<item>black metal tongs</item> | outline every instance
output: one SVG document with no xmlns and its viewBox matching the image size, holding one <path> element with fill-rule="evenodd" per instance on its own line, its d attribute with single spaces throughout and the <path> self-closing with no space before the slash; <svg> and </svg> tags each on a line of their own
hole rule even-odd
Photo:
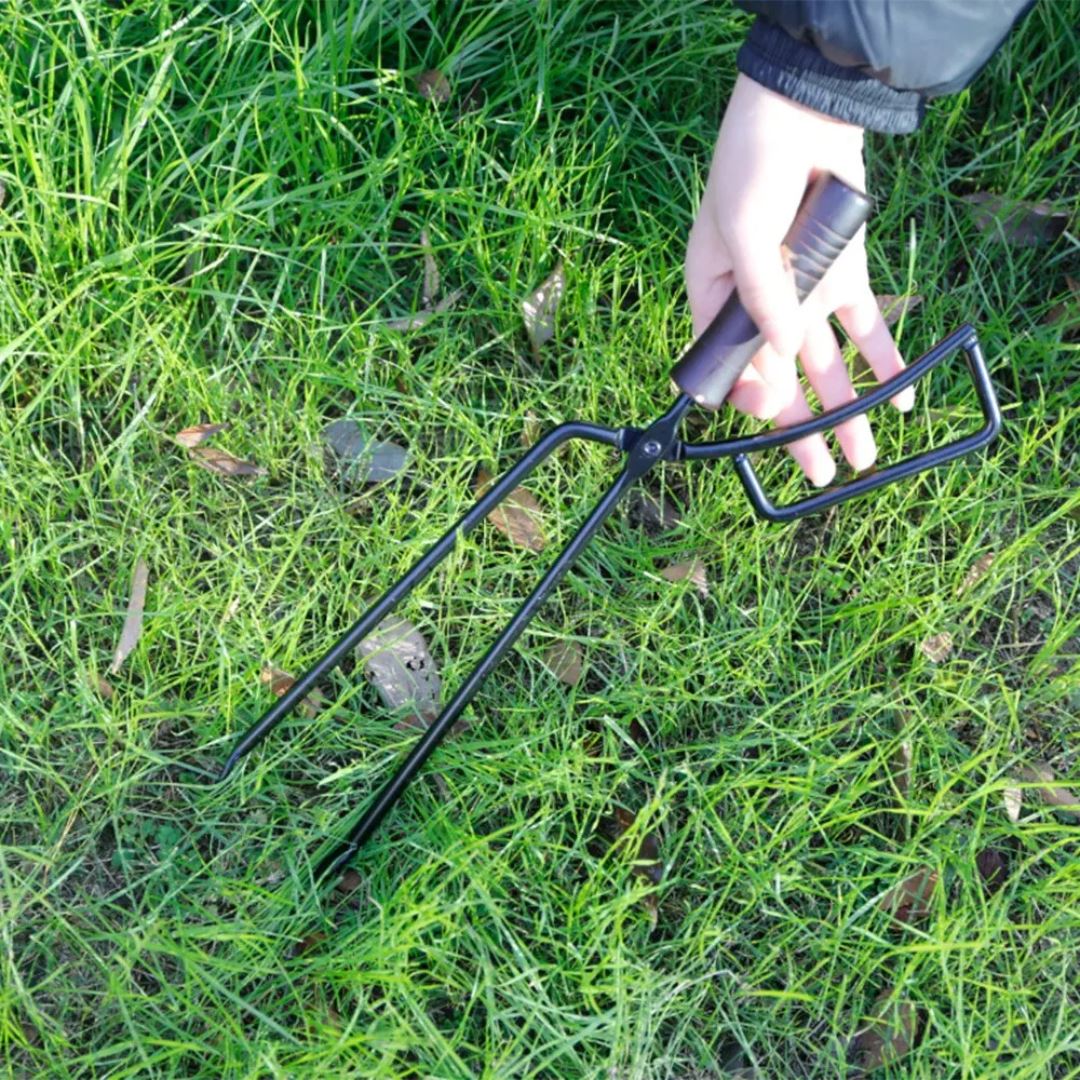
<svg viewBox="0 0 1080 1080">
<path fill-rule="evenodd" d="M 608 445 L 628 455 L 622 471 L 450 701 L 417 742 L 400 767 L 376 795 L 346 837 L 338 840 L 316 869 L 317 878 L 343 868 L 375 830 L 543 603 L 632 485 L 660 462 L 731 458 L 755 512 L 773 522 L 785 522 L 815 512 L 970 453 L 988 444 L 1000 430 L 1001 415 L 974 327 L 962 325 L 898 375 L 862 397 L 798 425 L 723 442 L 689 443 L 678 439 L 679 425 L 691 405 L 717 409 L 764 340 L 734 293 L 713 321 L 672 370 L 672 380 L 679 393 L 670 409 L 645 428 L 625 427 L 615 429 L 583 421 L 563 423 L 543 437 L 442 536 L 236 744 L 218 776 L 220 781 L 290 713 L 325 675 L 334 669 L 452 551 L 460 538 L 478 525 L 555 449 L 574 438 Z M 775 506 L 765 494 L 748 455 L 788 444 L 873 409 L 916 381 L 956 351 L 963 350 L 985 422 L 975 433 L 788 505 Z M 801 303 L 869 216 L 869 198 L 835 178 L 825 174 L 811 185 L 784 241 Z"/>
</svg>

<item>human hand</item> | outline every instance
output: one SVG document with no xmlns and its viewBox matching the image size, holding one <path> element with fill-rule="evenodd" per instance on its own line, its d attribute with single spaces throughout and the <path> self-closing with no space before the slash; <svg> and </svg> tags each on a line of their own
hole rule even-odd
<svg viewBox="0 0 1080 1080">
<path fill-rule="evenodd" d="M 905 365 L 884 322 L 869 284 L 863 230 L 859 231 L 800 309 L 791 275 L 784 263 L 781 244 L 809 183 L 824 171 L 864 191 L 863 130 L 801 106 L 740 74 L 721 125 L 702 202 L 690 234 L 686 257 L 686 281 L 695 334 L 702 333 L 736 286 L 742 303 L 767 340 L 733 388 L 728 400 L 740 411 L 787 426 L 812 416 L 793 361 L 797 353 L 808 381 L 825 409 L 839 407 L 856 396 L 829 318 L 833 313 L 881 382 L 900 372 Z M 845 457 L 856 470 L 868 469 L 876 460 L 876 446 L 867 416 L 858 416 L 836 427 L 835 433 Z M 798 441 L 788 448 L 814 485 L 823 486 L 833 479 L 836 467 L 823 436 L 815 435 Z M 904 412 L 914 405 L 914 389 L 909 387 L 890 400 Z"/>
</svg>

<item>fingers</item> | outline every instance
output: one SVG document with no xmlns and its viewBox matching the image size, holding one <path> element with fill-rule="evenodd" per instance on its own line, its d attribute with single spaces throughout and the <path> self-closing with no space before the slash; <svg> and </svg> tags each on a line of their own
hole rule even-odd
<svg viewBox="0 0 1080 1080">
<path fill-rule="evenodd" d="M 792 276 L 784 261 L 779 245 L 768 242 L 766 230 L 759 236 L 755 230 L 742 228 L 738 234 L 729 238 L 734 275 L 740 299 L 755 324 L 778 355 L 785 360 L 793 358 L 803 338 L 803 322 Z"/>
<path fill-rule="evenodd" d="M 822 315 L 810 319 L 800 356 L 804 372 L 818 397 L 825 411 L 847 404 L 856 397 L 839 345 L 826 317 Z M 847 460 L 856 471 L 867 469 L 875 463 L 877 452 L 869 420 L 865 415 L 859 415 L 837 426 L 834 430 L 841 448 Z"/>
<path fill-rule="evenodd" d="M 906 366 L 900 353 L 893 341 L 873 294 L 867 288 L 855 302 L 837 308 L 836 315 L 848 336 L 869 364 L 879 382 L 883 382 L 901 372 Z M 905 413 L 914 406 L 914 387 L 909 387 L 890 399 L 894 406 Z"/>
<path fill-rule="evenodd" d="M 814 434 L 787 445 L 786 448 L 814 486 L 823 487 L 830 483 L 835 475 L 836 467 L 825 440 L 821 434 Z M 777 412 L 775 419 L 778 426 L 787 427 L 809 419 L 813 416 L 800 385 L 796 383 L 796 398 Z"/>
</svg>

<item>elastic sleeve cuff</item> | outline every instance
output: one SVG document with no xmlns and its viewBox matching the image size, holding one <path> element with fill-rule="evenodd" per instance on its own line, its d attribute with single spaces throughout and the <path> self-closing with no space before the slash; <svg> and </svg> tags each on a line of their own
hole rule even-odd
<svg viewBox="0 0 1080 1080">
<path fill-rule="evenodd" d="M 923 100 L 917 92 L 896 90 L 870 75 L 831 63 L 815 48 L 792 37 L 781 29 L 758 17 L 737 55 L 738 70 L 760 84 L 807 107 L 840 120 L 874 131 L 892 134 L 908 134 L 917 129 L 923 113 Z"/>
</svg>

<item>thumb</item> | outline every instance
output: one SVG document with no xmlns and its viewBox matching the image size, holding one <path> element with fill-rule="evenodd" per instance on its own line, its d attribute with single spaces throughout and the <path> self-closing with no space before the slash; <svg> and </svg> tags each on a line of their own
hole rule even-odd
<svg viewBox="0 0 1080 1080">
<path fill-rule="evenodd" d="M 740 300 L 755 324 L 775 351 L 784 359 L 793 359 L 801 346 L 804 335 L 803 321 L 792 275 L 785 264 L 779 245 L 774 246 L 768 241 L 762 242 L 759 235 L 753 242 L 732 244 L 731 251 L 735 281 Z"/>
</svg>

